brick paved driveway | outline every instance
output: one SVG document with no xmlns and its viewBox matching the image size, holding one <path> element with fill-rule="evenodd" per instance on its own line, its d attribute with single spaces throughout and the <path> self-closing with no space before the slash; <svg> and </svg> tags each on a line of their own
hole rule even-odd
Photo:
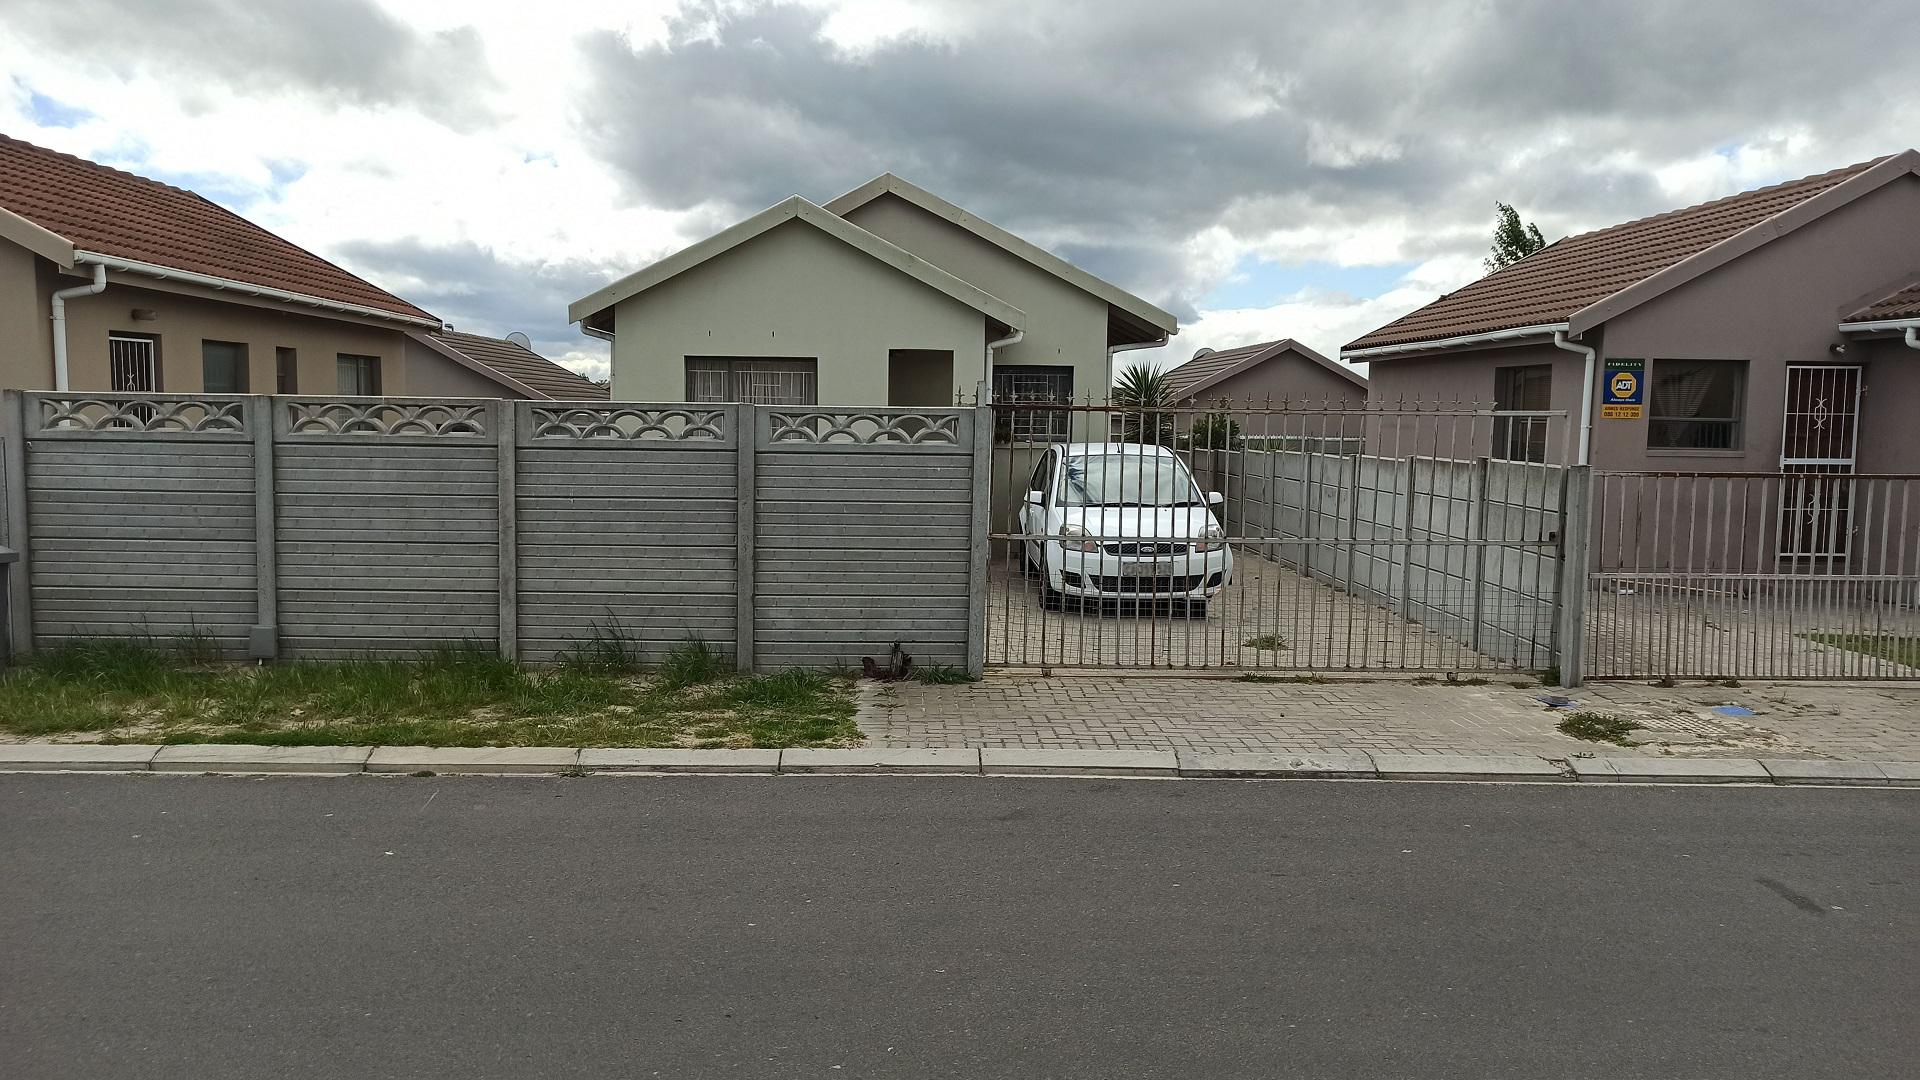
<svg viewBox="0 0 1920 1080">
<path fill-rule="evenodd" d="M 1423 684 L 1403 679 L 1264 684 L 1226 678 L 1081 675 L 1042 677 L 1007 674 L 964 685 L 864 684 L 860 725 L 872 746 L 989 746 L 1043 748 L 1158 748 L 1289 753 L 1341 749 L 1442 753 L 1521 753 L 1563 758 L 1570 754 L 1816 757 L 1867 760 L 1920 760 L 1920 686 L 1749 683 L 1736 687 L 1696 684 L 1664 689 L 1634 683 L 1597 683 L 1572 694 L 1580 710 L 1626 717 L 1646 726 L 1631 736 L 1646 745 L 1625 747 L 1575 740 L 1554 729 L 1563 714 L 1546 708 L 1535 696 L 1552 692 L 1517 676 L 1480 685 Z M 1753 710 L 1752 718 L 1729 717 L 1713 710 L 1728 703 Z"/>
</svg>

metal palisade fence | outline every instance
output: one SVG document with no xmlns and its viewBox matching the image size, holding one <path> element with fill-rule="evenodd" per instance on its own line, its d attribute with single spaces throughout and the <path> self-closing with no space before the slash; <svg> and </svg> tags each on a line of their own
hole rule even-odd
<svg viewBox="0 0 1920 1080">
<path fill-rule="evenodd" d="M 1920 679 L 1920 476 L 1787 471 L 1776 473 L 1605 473 L 1595 476 L 1594 553 L 1587 648 L 1590 673 L 1600 677 L 1880 679 Z"/>
<path fill-rule="evenodd" d="M 1563 468 L 1569 428 L 1563 412 L 1503 410 L 1467 403 L 1220 402 L 1163 407 L 1017 402 L 996 405 L 988 633 L 989 663 L 1011 667 L 1220 668 L 1233 670 L 1465 672 L 1548 669 L 1560 662 L 1567 530 L 1585 534 L 1576 503 L 1586 471 Z"/>
<path fill-rule="evenodd" d="M 972 409 L 874 410 L 736 405 L 9 392 L 6 403 L 6 534 L 21 556 L 9 577 L 9 639 L 15 654 L 73 639 L 201 635 L 232 656 L 328 659 L 370 654 L 402 655 L 449 642 L 477 643 L 539 663 L 599 636 L 615 635 L 649 661 L 690 638 L 713 644 L 745 668 L 854 665 L 900 641 L 922 664 L 980 666 L 986 566 L 972 540 L 984 522 L 985 427 Z"/>
</svg>

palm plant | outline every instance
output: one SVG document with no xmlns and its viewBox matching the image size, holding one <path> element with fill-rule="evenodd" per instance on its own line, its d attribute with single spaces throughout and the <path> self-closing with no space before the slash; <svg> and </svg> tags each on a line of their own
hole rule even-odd
<svg viewBox="0 0 1920 1080">
<path fill-rule="evenodd" d="M 1145 363 L 1134 362 L 1122 370 L 1112 392 L 1112 403 L 1120 409 L 1119 437 L 1122 441 L 1165 444 L 1172 438 L 1175 426 L 1173 415 L 1163 411 L 1172 405 L 1173 390 L 1167 372 Z"/>
</svg>

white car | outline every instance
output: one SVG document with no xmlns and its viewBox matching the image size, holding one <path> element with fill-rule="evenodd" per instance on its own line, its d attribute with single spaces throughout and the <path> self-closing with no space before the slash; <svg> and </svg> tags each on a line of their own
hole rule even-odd
<svg viewBox="0 0 1920 1080">
<path fill-rule="evenodd" d="M 1234 562 L 1214 508 L 1224 504 L 1221 494 L 1201 491 L 1184 461 L 1166 447 L 1127 443 L 1077 443 L 1052 446 L 1043 453 L 1033 473 L 1019 513 L 1028 567 L 1042 575 L 1049 607 L 1063 596 L 1102 600 L 1165 600 L 1185 604 L 1188 616 L 1205 616 L 1207 600 L 1230 582 Z"/>
</svg>

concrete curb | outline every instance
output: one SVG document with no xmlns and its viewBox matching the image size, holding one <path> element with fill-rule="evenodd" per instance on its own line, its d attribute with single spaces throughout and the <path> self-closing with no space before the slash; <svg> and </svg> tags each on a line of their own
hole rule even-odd
<svg viewBox="0 0 1920 1080">
<path fill-rule="evenodd" d="M 719 774 L 905 774 L 1322 779 L 1640 784 L 1734 784 L 1920 787 L 1920 762 L 1873 762 L 1790 759 L 1636 757 L 1576 757 L 1562 761 L 1524 755 L 1503 756 L 1395 753 L 1354 750 L 1285 754 L 1147 750 L 1081 750 L 994 748 L 655 749 L 520 747 L 294 747 L 199 744 L 158 745 L 0 744 L 0 772 L 104 772 L 382 774 L 566 775 Z"/>
</svg>

